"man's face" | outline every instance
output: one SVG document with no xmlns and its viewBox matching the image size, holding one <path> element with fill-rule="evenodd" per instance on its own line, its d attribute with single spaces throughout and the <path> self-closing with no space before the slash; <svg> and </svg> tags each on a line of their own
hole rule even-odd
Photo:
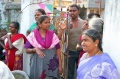
<svg viewBox="0 0 120 79">
<path fill-rule="evenodd" d="M 69 11 L 71 18 L 73 18 L 73 19 L 78 17 L 78 16 L 80 12 L 76 7 L 71 7 L 70 6 Z"/>
</svg>

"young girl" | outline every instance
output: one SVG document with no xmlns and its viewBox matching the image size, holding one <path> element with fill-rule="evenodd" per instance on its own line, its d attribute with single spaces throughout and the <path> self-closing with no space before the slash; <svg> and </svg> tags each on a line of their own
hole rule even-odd
<svg viewBox="0 0 120 79">
<path fill-rule="evenodd" d="M 27 38 L 28 42 L 27 40 L 25 47 L 27 52 L 33 54 L 33 57 L 31 58 L 30 79 L 44 79 L 50 76 L 52 76 L 58 78 L 58 72 L 60 75 L 62 71 L 61 58 L 59 48 L 60 50 L 59 40 L 55 33 L 52 31 L 48 30 L 50 25 L 50 18 L 48 16 L 44 15 L 43 15 L 38 19 L 38 23 L 39 27 L 29 34 Z"/>
</svg>

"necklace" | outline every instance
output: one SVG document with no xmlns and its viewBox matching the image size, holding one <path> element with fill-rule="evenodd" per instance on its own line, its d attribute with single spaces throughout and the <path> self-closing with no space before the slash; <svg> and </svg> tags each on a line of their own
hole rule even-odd
<svg viewBox="0 0 120 79">
<path fill-rule="evenodd" d="M 93 56 L 97 55 L 102 52 L 100 51 L 100 49 L 95 55 L 91 55 Z M 88 52 L 85 58 L 89 58 L 90 57 L 89 54 Z"/>
</svg>

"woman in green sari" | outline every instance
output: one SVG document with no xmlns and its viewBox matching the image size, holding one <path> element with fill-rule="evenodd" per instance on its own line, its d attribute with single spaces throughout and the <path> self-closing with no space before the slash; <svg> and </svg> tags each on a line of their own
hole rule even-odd
<svg viewBox="0 0 120 79">
<path fill-rule="evenodd" d="M 34 15 L 36 22 L 32 24 L 28 30 L 27 31 L 27 35 L 31 33 L 29 32 L 32 32 L 38 25 L 37 24 L 38 18 L 42 15 L 46 15 L 46 12 L 42 9 L 38 9 L 36 10 L 35 11 L 35 15 Z M 49 30 L 55 30 L 55 28 L 53 24 L 50 24 Z"/>
</svg>

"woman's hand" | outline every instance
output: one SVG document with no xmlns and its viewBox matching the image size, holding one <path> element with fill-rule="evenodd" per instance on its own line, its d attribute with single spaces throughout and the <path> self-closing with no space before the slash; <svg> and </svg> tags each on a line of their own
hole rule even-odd
<svg viewBox="0 0 120 79">
<path fill-rule="evenodd" d="M 39 57 L 44 58 L 45 56 L 45 55 L 40 49 L 36 48 L 35 49 L 35 50 Z"/>
<path fill-rule="evenodd" d="M 66 22 L 62 23 L 62 21 L 59 26 L 60 26 L 60 29 L 64 30 L 68 29 L 67 28 L 67 24 Z M 72 29 L 74 25 L 71 21 L 70 23 L 70 27 L 69 25 L 68 28 L 69 26 L 71 30 Z"/>
<path fill-rule="evenodd" d="M 9 33 L 8 35 L 7 33 L 6 37 L 8 40 L 9 48 L 12 49 L 13 49 L 13 47 L 10 37 Z"/>
<path fill-rule="evenodd" d="M 58 74 L 60 74 L 61 76 L 62 72 L 63 68 L 62 70 L 62 65 L 61 54 L 60 49 L 58 49 L 57 48 L 56 53 L 58 57 L 59 66 L 58 67 Z"/>
<path fill-rule="evenodd" d="M 82 29 L 84 30 L 88 29 L 89 25 L 88 27 L 88 21 L 84 21 L 83 24 Z"/>
<path fill-rule="evenodd" d="M 59 29 L 65 30 L 66 28 L 66 22 L 60 22 L 59 27 L 61 28 Z"/>
<path fill-rule="evenodd" d="M 15 56 L 22 56 L 22 54 L 15 54 Z"/>
<path fill-rule="evenodd" d="M 61 75 L 63 71 L 63 69 L 61 65 L 60 67 L 59 65 L 58 70 L 59 75 Z"/>
</svg>

